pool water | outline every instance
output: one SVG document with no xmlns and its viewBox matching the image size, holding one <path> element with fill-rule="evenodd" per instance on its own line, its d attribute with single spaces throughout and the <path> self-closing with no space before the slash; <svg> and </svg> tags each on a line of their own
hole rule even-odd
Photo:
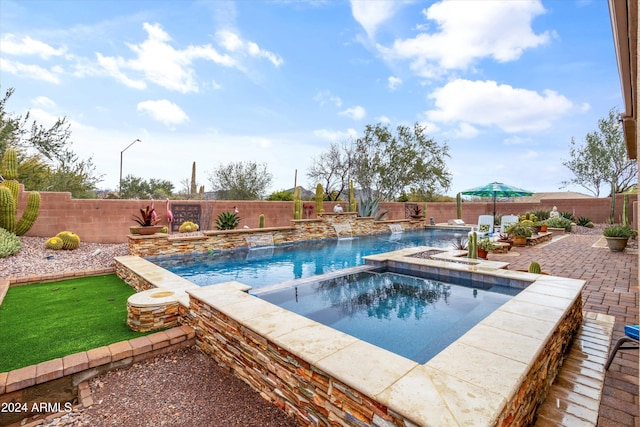
<svg viewBox="0 0 640 427">
<path fill-rule="evenodd" d="M 420 363 L 426 362 L 453 342 L 511 298 L 515 292 L 497 286 L 498 292 L 427 279 L 387 272 L 383 273 L 364 272 L 345 276 L 334 279 L 260 293 L 259 297 L 274 304 Z"/>
<path fill-rule="evenodd" d="M 256 288 L 296 279 L 317 275 L 364 264 L 363 256 L 392 251 L 407 247 L 426 246 L 449 248 L 457 236 L 464 232 L 453 230 L 432 229 L 380 235 L 361 236 L 357 238 L 340 240 L 322 240 L 279 245 L 273 247 L 206 253 L 176 257 L 160 257 L 148 258 L 152 262 L 200 286 L 230 281 L 238 281 Z"/>
</svg>

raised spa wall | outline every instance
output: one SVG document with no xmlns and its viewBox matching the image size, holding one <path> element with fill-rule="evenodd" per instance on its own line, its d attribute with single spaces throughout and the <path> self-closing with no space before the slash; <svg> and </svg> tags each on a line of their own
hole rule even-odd
<svg viewBox="0 0 640 427">
<path fill-rule="evenodd" d="M 398 270 L 466 278 L 525 289 L 428 362 L 420 364 L 283 309 L 247 293 L 250 287 L 234 281 L 200 288 L 138 257 L 122 257 L 117 260 L 119 274 L 128 269 L 128 278 L 137 281 L 136 289 L 156 287 L 176 290 L 180 304 L 180 321 L 196 329 L 196 345 L 220 364 L 230 369 L 264 397 L 295 417 L 302 425 L 317 426 L 341 425 L 352 426 L 454 426 L 458 425 L 489 426 L 528 425 L 534 419 L 536 406 L 543 401 L 582 318 L 581 293 L 585 281 L 510 271 L 498 263 L 484 262 L 468 264 L 435 258 L 426 259 L 412 257 L 412 253 L 433 249 L 420 247 L 367 257 L 367 264 L 380 265 Z"/>
<path fill-rule="evenodd" d="M 199 235 L 166 234 L 160 233 L 148 236 L 136 235 L 128 235 L 129 254 L 146 257 L 196 253 L 234 249 L 248 246 L 247 239 L 266 236 L 273 239 L 274 244 L 309 240 L 332 239 L 338 238 L 335 226 L 348 227 L 352 236 L 390 232 L 389 224 L 400 224 L 404 230 L 420 229 L 425 227 L 425 219 L 418 220 L 410 219 L 383 221 L 375 221 L 373 217 L 358 217 L 356 213 L 319 213 L 316 219 L 292 220 L 290 227 L 277 227 L 245 229 L 206 231 Z"/>
</svg>

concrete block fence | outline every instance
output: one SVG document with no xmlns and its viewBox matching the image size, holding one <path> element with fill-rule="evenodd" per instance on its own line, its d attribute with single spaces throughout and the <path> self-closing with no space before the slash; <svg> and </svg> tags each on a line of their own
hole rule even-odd
<svg viewBox="0 0 640 427">
<path fill-rule="evenodd" d="M 125 243 L 129 234 L 129 227 L 135 224 L 130 217 L 149 204 L 151 200 L 73 199 L 68 192 L 40 192 L 42 197 L 38 219 L 27 236 L 50 237 L 64 230 L 75 231 L 83 241 L 98 243 Z M 234 206 L 240 210 L 240 227 L 257 228 L 260 214 L 265 214 L 265 227 L 278 227 L 289 226 L 292 219 L 293 203 L 276 201 L 172 200 L 171 205 L 199 206 L 201 217 L 200 230 L 215 230 L 215 219 L 221 212 L 232 211 Z M 585 199 L 546 199 L 533 203 L 521 203 L 509 201 L 499 202 L 497 206 L 498 214 L 516 214 L 538 209 L 550 209 L 556 205 L 558 210 L 571 212 L 578 216 L 586 216 L 596 223 L 608 222 L 610 205 L 610 198 L 587 198 Z M 426 219 L 433 217 L 436 222 L 445 222 L 456 217 L 456 202 L 428 202 L 427 206 Z M 493 213 L 493 202 L 463 202 L 462 219 L 469 224 L 475 224 L 479 215 Z M 384 219 L 397 220 L 408 218 L 407 209 L 416 203 L 389 202 L 381 204 L 381 208 L 390 210 Z M 167 225 L 165 201 L 156 201 L 154 205 L 163 225 Z M 637 218 L 637 195 L 630 195 L 630 220 Z M 333 212 L 333 207 L 339 203 L 346 212 L 346 202 L 324 202 L 323 206 L 324 212 Z M 616 201 L 616 218 L 621 220 L 623 200 L 623 196 L 618 195 Z M 26 204 L 28 193 L 24 191 L 20 193 L 19 209 L 20 213 Z M 314 219 L 317 212 L 305 212 L 302 219 Z M 417 203 L 422 208 L 423 203 Z"/>
</svg>

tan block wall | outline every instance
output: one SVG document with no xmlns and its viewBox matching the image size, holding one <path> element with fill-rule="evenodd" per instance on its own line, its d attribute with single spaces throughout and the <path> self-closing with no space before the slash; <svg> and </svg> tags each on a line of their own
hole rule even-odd
<svg viewBox="0 0 640 427">
<path fill-rule="evenodd" d="M 41 192 L 42 199 L 38 219 L 27 235 L 31 236 L 50 237 L 63 230 L 75 231 L 83 241 L 99 243 L 126 243 L 130 225 L 135 225 L 131 217 L 151 202 L 147 200 L 72 199 L 70 193 Z M 257 229 L 260 214 L 265 214 L 265 227 L 277 227 L 290 226 L 293 212 L 292 202 L 259 201 L 191 201 L 171 201 L 172 204 L 200 204 L 202 212 L 201 230 L 214 230 L 216 216 L 223 211 L 232 211 L 234 206 L 238 207 L 241 219 L 240 228 L 246 226 Z M 609 197 L 599 199 L 546 199 L 538 203 L 498 202 L 497 212 L 501 214 L 518 213 L 539 209 L 550 209 L 556 205 L 560 211 L 574 212 L 576 216 L 586 216 L 596 223 L 608 222 L 610 202 Z M 456 202 L 447 203 L 427 203 L 426 219 L 433 217 L 436 222 L 445 222 L 456 217 Z M 476 223 L 479 215 L 493 212 L 493 203 L 463 202 L 462 219 L 469 224 Z M 385 219 L 394 220 L 406 219 L 405 203 L 392 202 L 382 204 L 381 208 L 390 210 Z M 155 207 L 162 220 L 161 225 L 167 225 L 165 201 L 160 200 L 155 202 Z M 619 194 L 616 201 L 616 217 L 619 222 L 622 212 L 623 197 Z M 19 216 L 26 205 L 28 193 L 23 191 L 20 195 L 19 206 Z M 632 214 L 632 207 L 638 195 L 630 195 L 630 221 L 637 217 Z M 324 202 L 324 212 L 331 213 L 336 202 Z M 341 205 L 345 208 L 346 204 L 342 201 Z M 315 218 L 315 212 L 310 215 Z M 424 204 L 418 203 L 421 208 Z"/>
</svg>

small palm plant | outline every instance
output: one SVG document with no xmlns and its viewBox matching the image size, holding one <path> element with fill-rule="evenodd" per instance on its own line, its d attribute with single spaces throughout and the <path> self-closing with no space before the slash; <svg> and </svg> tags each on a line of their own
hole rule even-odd
<svg viewBox="0 0 640 427">
<path fill-rule="evenodd" d="M 228 230 L 235 229 L 238 225 L 240 221 L 240 217 L 236 213 L 230 212 L 223 212 L 218 215 L 216 222 L 216 228 L 219 230 Z"/>
</svg>

